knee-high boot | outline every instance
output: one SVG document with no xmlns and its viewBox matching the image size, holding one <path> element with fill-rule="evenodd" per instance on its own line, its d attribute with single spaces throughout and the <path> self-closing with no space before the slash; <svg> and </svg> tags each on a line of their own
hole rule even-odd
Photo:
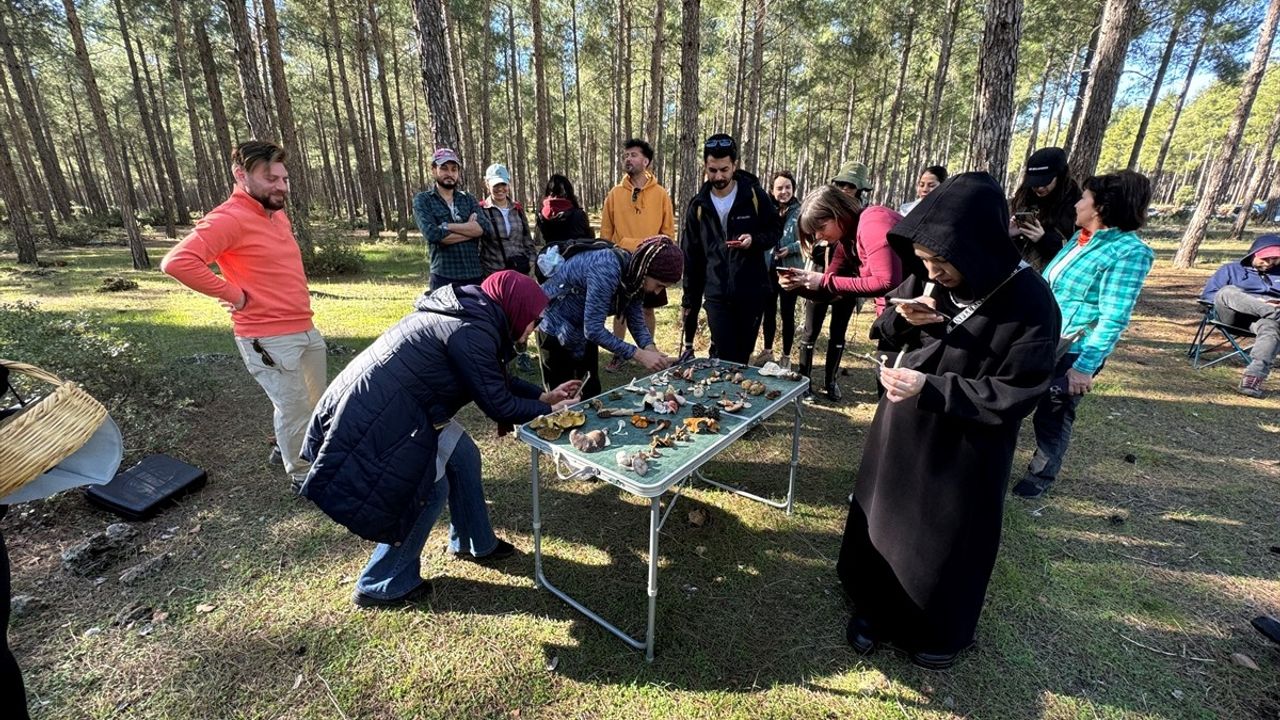
<svg viewBox="0 0 1280 720">
<path fill-rule="evenodd" d="M 833 342 L 828 344 L 828 349 L 825 361 L 825 382 L 824 389 L 828 398 L 835 402 L 839 402 L 843 397 L 836 379 L 845 347 L 845 342 Z"/>
<path fill-rule="evenodd" d="M 801 342 L 800 344 L 799 363 L 795 371 L 804 378 L 810 379 L 810 392 L 812 392 L 812 381 L 811 377 L 815 347 L 813 343 Z"/>
</svg>

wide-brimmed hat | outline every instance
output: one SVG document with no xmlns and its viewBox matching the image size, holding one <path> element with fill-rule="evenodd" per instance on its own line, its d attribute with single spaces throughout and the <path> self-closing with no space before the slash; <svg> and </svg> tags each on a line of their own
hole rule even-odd
<svg viewBox="0 0 1280 720">
<path fill-rule="evenodd" d="M 871 190 L 873 186 L 870 182 L 868 177 L 869 173 L 865 165 L 861 163 L 853 162 L 849 162 L 842 165 L 836 175 L 831 178 L 831 183 L 847 183 L 853 186 L 859 190 Z"/>
</svg>

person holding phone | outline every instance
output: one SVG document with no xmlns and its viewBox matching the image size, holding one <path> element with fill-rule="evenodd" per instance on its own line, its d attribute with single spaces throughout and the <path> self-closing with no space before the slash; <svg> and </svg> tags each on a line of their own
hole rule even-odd
<svg viewBox="0 0 1280 720">
<path fill-rule="evenodd" d="M 1076 230 L 1074 205 L 1081 197 L 1080 187 L 1070 175 L 1066 151 L 1056 147 L 1038 149 L 1028 158 L 1023 180 L 1012 201 L 1012 215 L 1009 221 L 1008 232 L 1025 261 L 1040 273 Z"/>
<path fill-rule="evenodd" d="M 777 244 L 783 226 L 773 201 L 762 188 L 757 177 L 738 166 L 738 147 L 733 137 L 719 132 L 705 139 L 703 151 L 704 183 L 685 211 L 680 241 L 687 262 L 682 303 L 683 343 L 681 358 L 691 357 L 699 312 L 705 304 L 711 339 L 711 356 L 746 365 L 757 340 L 771 280 L 765 258 Z"/>
<path fill-rule="evenodd" d="M 838 575 L 854 606 L 845 637 L 857 653 L 868 654 L 887 641 L 908 652 L 913 663 L 931 669 L 949 668 L 973 641 L 1000 543 L 1004 501 L 1021 421 L 1033 410 L 1051 380 L 1060 322 L 1055 301 L 1044 280 L 1023 265 L 1004 231 L 1009 213 L 1003 191 L 990 174 L 974 172 L 955 176 L 925 198 L 913 212 L 889 231 L 888 239 L 900 253 L 910 250 L 924 265 L 889 293 L 893 308 L 874 321 L 871 334 L 894 351 L 895 359 L 880 371 L 885 389 L 865 441 L 837 564 Z"/>
<path fill-rule="evenodd" d="M 778 315 L 781 314 L 782 356 L 777 360 L 781 366 L 789 369 L 791 365 L 791 352 L 795 334 L 795 313 L 798 295 L 795 291 L 784 289 L 780 283 L 780 275 L 791 269 L 803 268 L 805 260 L 797 234 L 800 202 L 796 194 L 795 176 L 788 170 L 776 170 L 770 181 L 770 193 L 778 207 L 778 212 L 783 224 L 782 235 L 778 245 L 767 258 L 770 267 L 774 272 L 769 285 L 770 292 L 762 322 L 763 338 L 762 350 L 752 359 L 752 364 L 758 366 L 775 360 L 772 348 L 778 328 Z"/>
<path fill-rule="evenodd" d="M 796 291 L 807 298 L 798 372 L 807 377 L 811 372 L 816 341 L 828 308 L 832 311 L 823 387 L 828 400 L 839 402 L 843 396 L 836 379 L 846 342 L 847 328 L 859 298 L 874 297 L 877 316 L 885 309 L 884 294 L 901 282 L 904 275 L 904 262 L 888 243 L 887 234 L 903 217 L 885 206 L 872 205 L 864 208 L 859 200 L 832 185 L 826 185 L 810 193 L 801 204 L 799 226 L 802 245 L 808 247 L 811 269 L 791 270 L 780 276 L 780 283 L 786 289 Z"/>
</svg>

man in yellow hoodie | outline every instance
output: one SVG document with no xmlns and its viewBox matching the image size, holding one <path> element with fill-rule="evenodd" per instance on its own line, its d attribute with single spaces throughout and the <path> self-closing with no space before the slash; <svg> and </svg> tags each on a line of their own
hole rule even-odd
<svg viewBox="0 0 1280 720">
<path fill-rule="evenodd" d="M 625 250 L 632 251 L 645 239 L 658 234 L 675 240 L 673 205 L 670 195 L 658 182 L 650 170 L 654 157 L 652 145 L 641 139 L 633 138 L 626 141 L 622 157 L 625 174 L 606 196 L 602 212 L 601 235 Z M 644 303 L 645 322 L 652 334 L 655 328 L 655 308 L 667 305 L 666 290 L 645 296 Z M 624 320 L 615 317 L 614 334 L 623 339 L 626 330 Z M 625 361 L 615 356 L 605 369 L 615 373 Z"/>
</svg>

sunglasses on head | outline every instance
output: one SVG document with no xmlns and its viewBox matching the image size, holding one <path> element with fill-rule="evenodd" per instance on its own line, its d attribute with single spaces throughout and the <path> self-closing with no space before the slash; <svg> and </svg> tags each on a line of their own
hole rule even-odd
<svg viewBox="0 0 1280 720">
<path fill-rule="evenodd" d="M 733 138 L 724 137 L 720 138 L 710 138 L 705 142 L 704 147 L 707 148 L 732 147 L 734 144 Z"/>
</svg>

